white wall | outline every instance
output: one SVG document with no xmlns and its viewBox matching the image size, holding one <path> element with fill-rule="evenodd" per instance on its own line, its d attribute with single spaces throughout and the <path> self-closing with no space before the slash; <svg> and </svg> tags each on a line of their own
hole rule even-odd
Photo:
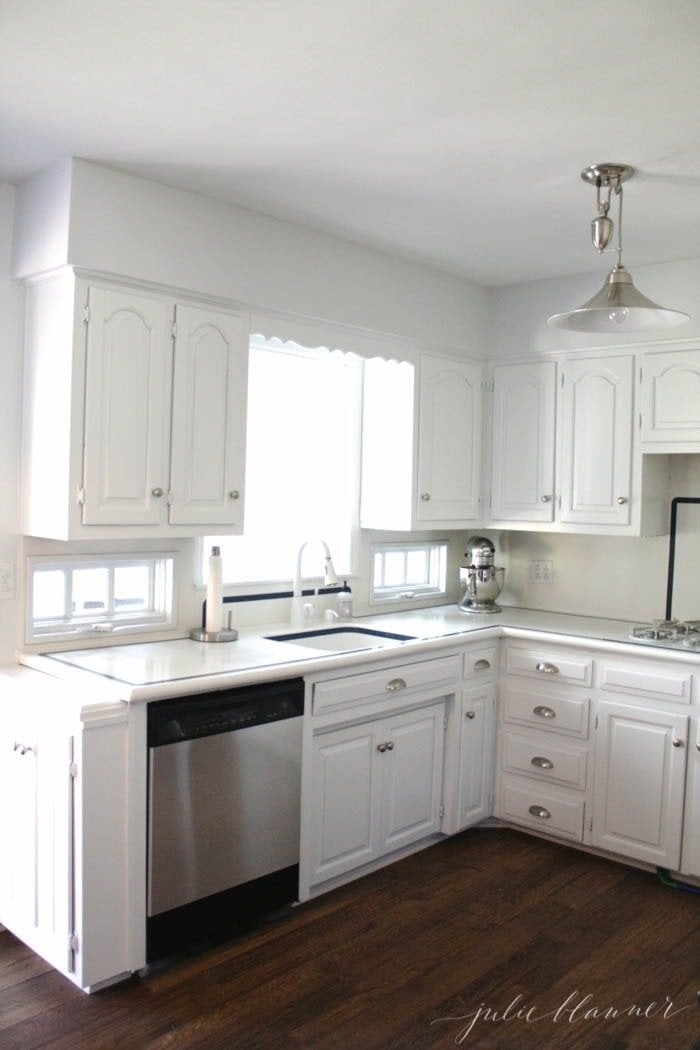
<svg viewBox="0 0 700 1050">
<path fill-rule="evenodd" d="M 50 266 L 70 265 L 162 283 L 173 287 L 230 299 L 243 305 L 331 321 L 481 356 L 485 354 L 487 291 L 447 273 L 405 261 L 293 224 L 80 160 L 70 161 L 70 230 L 67 244 L 54 237 L 55 254 Z M 39 217 L 45 214 L 47 194 L 62 215 L 66 206 L 65 160 L 60 162 L 51 173 L 27 182 L 19 191 L 18 232 L 14 263 L 16 276 L 27 275 L 32 267 L 50 268 Z"/>
<path fill-rule="evenodd" d="M 2 365 L 0 384 L 0 563 L 18 567 L 17 539 L 19 504 L 19 444 L 20 436 L 22 347 L 21 324 L 23 294 L 20 286 L 9 279 L 13 223 L 14 189 L 6 183 L 0 183 L 0 361 Z M 15 629 L 20 609 L 17 581 L 14 594 L 8 598 L 0 592 L 0 663 L 12 662 L 15 652 Z"/>
</svg>

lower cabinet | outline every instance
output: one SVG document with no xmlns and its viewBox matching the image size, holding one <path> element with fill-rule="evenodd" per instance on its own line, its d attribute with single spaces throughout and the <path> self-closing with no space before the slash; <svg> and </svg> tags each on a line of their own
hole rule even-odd
<svg viewBox="0 0 700 1050">
<path fill-rule="evenodd" d="M 73 789 L 71 777 L 74 738 L 67 728 L 46 722 L 36 705 L 3 705 L 0 720 L 0 834 L 3 844 L 3 860 L 0 866 L 0 921 L 55 967 L 64 971 L 73 964 L 72 938 L 74 931 L 72 908 Z"/>
<path fill-rule="evenodd" d="M 320 883 L 367 864 L 439 831 L 441 827 L 445 701 L 368 723 L 320 733 L 314 737 L 312 748 L 312 774 L 310 883 Z"/>
<path fill-rule="evenodd" d="M 89 991 L 126 975 L 145 963 L 145 943 L 138 930 L 137 904 L 144 896 L 139 870 L 128 842 L 130 787 L 128 711 L 124 703 L 93 703 L 82 706 L 74 688 L 67 689 L 47 677 L 27 672 L 29 678 L 0 675 L 0 832 L 4 848 L 0 874 L 0 922 L 78 986 Z"/>
<path fill-rule="evenodd" d="M 636 706 L 605 699 L 599 703 L 595 759 L 596 776 L 593 800 L 592 845 L 669 869 L 677 869 L 680 863 L 689 715 L 667 709 Z"/>
</svg>

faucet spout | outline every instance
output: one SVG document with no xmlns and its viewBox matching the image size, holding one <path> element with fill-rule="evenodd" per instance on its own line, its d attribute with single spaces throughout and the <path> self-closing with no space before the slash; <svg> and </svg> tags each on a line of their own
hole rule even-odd
<svg viewBox="0 0 700 1050">
<path fill-rule="evenodd" d="M 312 540 L 306 540 L 301 545 L 298 552 L 292 592 L 292 607 L 291 622 L 293 626 L 303 626 L 308 612 L 302 600 L 302 588 L 301 583 L 302 561 L 305 549 Z M 340 585 L 340 581 L 335 571 L 328 545 L 321 537 L 317 540 L 321 545 L 324 552 L 324 587 Z"/>
</svg>

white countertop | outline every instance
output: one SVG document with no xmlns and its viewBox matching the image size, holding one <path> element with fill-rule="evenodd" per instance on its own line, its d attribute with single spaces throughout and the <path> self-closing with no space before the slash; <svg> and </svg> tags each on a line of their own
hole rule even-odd
<svg viewBox="0 0 700 1050">
<path fill-rule="evenodd" d="M 333 623 L 334 627 L 350 626 L 382 629 L 414 636 L 410 641 L 399 642 L 388 640 L 382 647 L 338 653 L 270 640 L 263 635 L 293 632 L 288 626 L 278 624 L 241 632 L 237 641 L 224 643 L 202 643 L 186 638 L 166 641 L 107 646 L 46 654 L 20 654 L 21 664 L 82 686 L 99 683 L 101 694 L 130 703 L 190 693 L 345 668 L 402 656 L 417 656 L 448 647 L 458 642 L 486 640 L 505 634 L 512 637 L 548 636 L 562 644 L 583 646 L 592 640 L 609 650 L 635 656 L 671 658 L 700 665 L 700 654 L 629 642 L 629 622 L 505 607 L 500 614 L 480 615 L 462 613 L 455 604 L 407 612 L 382 614 Z"/>
</svg>

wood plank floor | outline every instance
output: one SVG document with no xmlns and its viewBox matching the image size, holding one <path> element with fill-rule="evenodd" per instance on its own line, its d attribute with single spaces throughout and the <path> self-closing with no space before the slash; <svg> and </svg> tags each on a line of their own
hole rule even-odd
<svg viewBox="0 0 700 1050">
<path fill-rule="evenodd" d="M 111 1048 L 201 1048 L 209 1050 L 265 1050 L 269 1048 L 317 1048 L 321 1050 L 412 1050 L 458 1046 L 508 1050 L 559 1048 L 581 1050 L 700 1050 L 700 896 L 664 887 L 655 876 L 505 829 L 473 829 L 310 903 L 254 933 L 89 997 L 80 992 L 7 933 L 0 934 L 0 1047 L 4 1050 L 46 1047 L 85 1050 Z"/>
</svg>

